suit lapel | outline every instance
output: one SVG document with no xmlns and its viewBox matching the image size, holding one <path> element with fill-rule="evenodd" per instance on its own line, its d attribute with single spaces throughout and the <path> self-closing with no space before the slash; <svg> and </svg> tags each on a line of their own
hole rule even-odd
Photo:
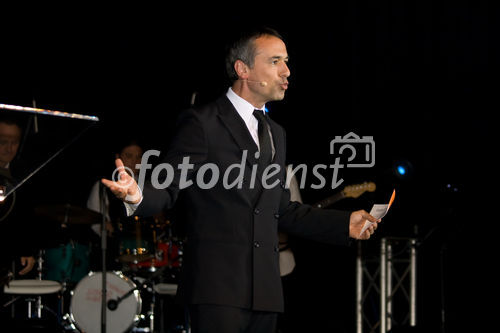
<svg viewBox="0 0 500 333">
<path fill-rule="evenodd" d="M 216 101 L 219 112 L 219 117 L 235 141 L 242 151 L 246 150 L 248 152 L 247 157 L 247 163 L 251 166 L 257 162 L 255 154 L 258 150 L 258 148 L 250 134 L 244 122 L 232 104 L 227 98 L 226 96 L 223 96 Z"/>
<path fill-rule="evenodd" d="M 254 154 L 259 150 L 253 139 L 246 125 L 232 104 L 226 96 L 223 96 L 215 102 L 218 108 L 218 116 L 233 138 L 236 143 L 242 151 L 247 150 L 247 162 L 250 168 L 259 163 Z M 271 163 L 278 163 L 282 168 L 284 164 L 284 149 L 283 134 L 279 125 L 272 120 L 268 118 L 268 122 L 270 126 L 275 152 Z M 254 194 L 251 199 L 254 205 L 262 199 L 262 190 L 260 181 L 256 181 Z M 261 177 L 262 173 L 262 169 L 258 173 L 257 177 Z"/>
</svg>

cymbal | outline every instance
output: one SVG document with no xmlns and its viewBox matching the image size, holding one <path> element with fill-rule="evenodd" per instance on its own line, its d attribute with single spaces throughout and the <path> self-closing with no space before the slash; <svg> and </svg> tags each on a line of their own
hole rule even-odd
<svg viewBox="0 0 500 333">
<path fill-rule="evenodd" d="M 89 209 L 76 206 L 69 204 L 56 204 L 52 205 L 43 205 L 35 207 L 35 214 L 39 216 L 48 218 L 62 224 L 96 224 L 102 222 L 102 214 L 96 212 Z"/>
</svg>

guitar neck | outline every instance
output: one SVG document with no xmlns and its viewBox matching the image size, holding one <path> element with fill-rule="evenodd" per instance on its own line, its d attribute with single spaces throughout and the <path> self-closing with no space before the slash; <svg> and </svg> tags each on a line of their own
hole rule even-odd
<svg viewBox="0 0 500 333">
<path fill-rule="evenodd" d="M 317 208 L 325 208 L 344 198 L 345 196 L 342 190 L 339 192 L 329 197 L 314 204 L 313 206 Z"/>
</svg>

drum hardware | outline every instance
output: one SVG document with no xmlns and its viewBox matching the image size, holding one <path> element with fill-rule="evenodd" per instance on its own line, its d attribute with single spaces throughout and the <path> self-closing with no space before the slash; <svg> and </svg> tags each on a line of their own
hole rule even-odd
<svg viewBox="0 0 500 333">
<path fill-rule="evenodd" d="M 42 280 L 43 260 L 42 256 L 43 254 L 43 250 L 40 250 L 39 253 L 37 260 L 37 278 L 38 280 Z M 41 318 L 41 313 L 42 307 L 41 300 L 41 296 L 39 295 L 36 300 L 36 307 L 38 318 Z"/>
<path fill-rule="evenodd" d="M 111 299 L 107 301 L 107 308 L 112 311 L 115 311 L 118 307 L 121 302 L 126 298 L 131 295 L 137 290 L 139 290 L 136 288 L 132 288 L 134 289 L 131 289 L 126 293 L 122 296 L 118 297 L 115 299 Z"/>
<path fill-rule="evenodd" d="M 143 332 L 154 332 L 155 326 L 154 320 L 155 316 L 154 316 L 156 297 L 155 298 L 154 287 L 155 283 L 154 282 L 153 277 L 147 278 L 136 276 L 132 278 L 138 286 L 140 286 L 139 292 L 141 293 L 141 297 L 143 301 L 149 301 L 149 310 L 143 314 L 139 315 L 139 321 L 135 327 L 130 331 L 134 333 Z"/>
<path fill-rule="evenodd" d="M 43 270 L 43 262 L 44 262 L 43 258 L 44 254 L 44 250 L 42 248 L 40 251 L 39 249 L 39 254 L 36 261 L 37 263 L 37 276 L 39 280 L 42 280 Z"/>
<path fill-rule="evenodd" d="M 66 331 L 73 332 L 77 332 L 78 330 L 73 321 L 71 318 L 71 314 L 67 313 L 62 316 L 61 325 L 61 326 L 66 333 Z"/>
</svg>

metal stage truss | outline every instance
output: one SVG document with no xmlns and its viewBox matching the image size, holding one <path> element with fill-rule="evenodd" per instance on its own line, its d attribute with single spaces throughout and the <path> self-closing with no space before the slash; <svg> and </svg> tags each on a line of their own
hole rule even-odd
<svg viewBox="0 0 500 333">
<path fill-rule="evenodd" d="M 386 237 L 381 239 L 379 249 L 370 251 L 364 242 L 359 242 L 356 264 L 356 332 L 360 333 L 375 332 L 386 333 L 396 326 L 416 326 L 417 322 L 416 307 L 416 286 L 417 270 L 416 261 L 417 255 L 416 246 L 417 242 L 415 238 Z"/>
</svg>

